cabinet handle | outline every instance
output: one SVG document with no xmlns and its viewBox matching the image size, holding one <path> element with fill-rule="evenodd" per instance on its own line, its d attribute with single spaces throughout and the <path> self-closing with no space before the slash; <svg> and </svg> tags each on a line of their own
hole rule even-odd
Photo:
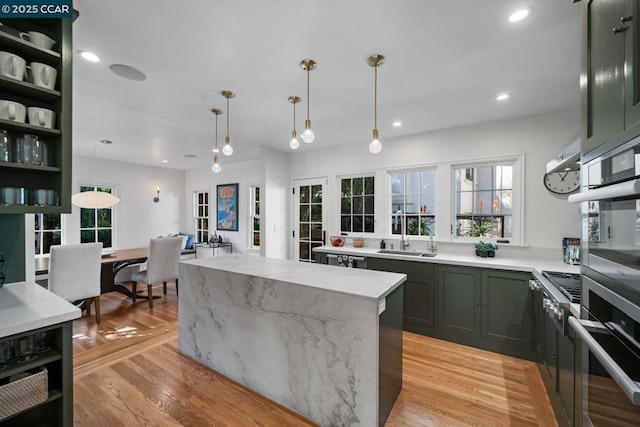
<svg viewBox="0 0 640 427">
<path fill-rule="evenodd" d="M 613 28 L 612 32 L 613 34 L 614 35 L 625 32 L 626 31 L 628 27 L 627 26 L 623 26 L 621 27 L 617 27 Z"/>
<path fill-rule="evenodd" d="M 625 23 L 631 21 L 632 21 L 633 17 L 631 16 L 624 16 L 620 18 L 620 23 L 624 24 Z"/>
<path fill-rule="evenodd" d="M 476 302 L 476 305 L 479 306 L 480 304 L 480 302 Z"/>
</svg>

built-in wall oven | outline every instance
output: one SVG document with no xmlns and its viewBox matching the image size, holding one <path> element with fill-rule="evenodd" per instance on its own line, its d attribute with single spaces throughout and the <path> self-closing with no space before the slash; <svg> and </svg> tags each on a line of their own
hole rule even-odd
<svg viewBox="0 0 640 427">
<path fill-rule="evenodd" d="M 581 317 L 568 319 L 581 351 L 581 376 L 577 391 L 581 396 L 581 426 L 640 426 L 640 137 L 582 165 L 582 192 L 569 197 L 569 202 L 581 202 L 582 228 L 582 280 Z"/>
</svg>

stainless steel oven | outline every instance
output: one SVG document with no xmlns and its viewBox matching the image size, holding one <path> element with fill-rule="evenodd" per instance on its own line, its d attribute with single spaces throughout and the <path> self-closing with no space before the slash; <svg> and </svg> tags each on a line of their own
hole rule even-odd
<svg viewBox="0 0 640 427">
<path fill-rule="evenodd" d="M 582 368 L 581 381 L 576 382 L 579 387 L 578 394 L 582 395 L 581 426 L 601 427 L 618 426 L 623 427 L 640 426 L 640 307 L 612 291 L 609 287 L 583 275 L 582 280 L 582 307 L 581 320 L 570 316 L 569 323 L 575 334 L 577 345 L 582 347 Z M 599 276 L 604 281 L 608 280 L 605 276 Z"/>
<path fill-rule="evenodd" d="M 570 202 L 581 202 L 582 228 L 582 245 L 583 265 L 613 280 L 616 293 L 621 294 L 640 306 L 640 136 L 598 158 L 582 165 L 582 192 L 568 197 Z"/>
</svg>

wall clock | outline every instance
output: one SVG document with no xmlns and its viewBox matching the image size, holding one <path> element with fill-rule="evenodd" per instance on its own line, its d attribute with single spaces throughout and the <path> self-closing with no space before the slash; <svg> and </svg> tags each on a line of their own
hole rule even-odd
<svg viewBox="0 0 640 427">
<path fill-rule="evenodd" d="M 567 194 L 576 191 L 580 186 L 580 170 L 566 170 L 564 171 L 552 172 L 544 175 L 544 185 L 549 191 L 558 194 Z"/>
</svg>

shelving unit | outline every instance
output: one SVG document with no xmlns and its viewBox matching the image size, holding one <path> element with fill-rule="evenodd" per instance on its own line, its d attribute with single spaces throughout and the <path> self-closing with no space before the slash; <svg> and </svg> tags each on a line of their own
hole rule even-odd
<svg viewBox="0 0 640 427">
<path fill-rule="evenodd" d="M 26 107 L 40 107 L 54 111 L 56 115 L 56 125 L 51 129 L 4 119 L 0 119 L 0 129 L 10 132 L 13 136 L 27 134 L 35 135 L 41 137 L 48 143 L 52 153 L 52 165 L 42 166 L 5 162 L 0 162 L 0 181 L 3 187 L 24 187 L 28 192 L 39 189 L 54 189 L 58 196 L 58 204 L 53 206 L 15 205 L 0 205 L 0 214 L 43 213 L 71 213 L 72 131 L 72 19 L 12 19 L 0 27 L 0 50 L 12 53 L 24 59 L 27 63 L 40 62 L 55 68 L 58 72 L 55 90 L 40 87 L 28 82 L 0 76 L 0 88 L 1 98 L 22 104 Z M 20 38 L 20 32 L 38 31 L 57 41 L 52 51 L 38 47 Z"/>
<path fill-rule="evenodd" d="M 46 367 L 48 371 L 48 399 L 40 404 L 0 421 L 0 426 L 4 427 L 21 426 L 71 426 L 73 422 L 73 404 L 72 393 L 73 389 L 72 368 L 72 322 L 63 323 L 42 328 L 2 338 L 0 341 L 10 340 L 42 332 L 48 332 L 52 334 L 51 345 L 50 349 L 37 355 L 36 359 L 23 363 L 16 361 L 10 362 L 7 367 L 0 372 L 0 380 L 10 377 L 15 374 L 39 367 Z"/>
</svg>

